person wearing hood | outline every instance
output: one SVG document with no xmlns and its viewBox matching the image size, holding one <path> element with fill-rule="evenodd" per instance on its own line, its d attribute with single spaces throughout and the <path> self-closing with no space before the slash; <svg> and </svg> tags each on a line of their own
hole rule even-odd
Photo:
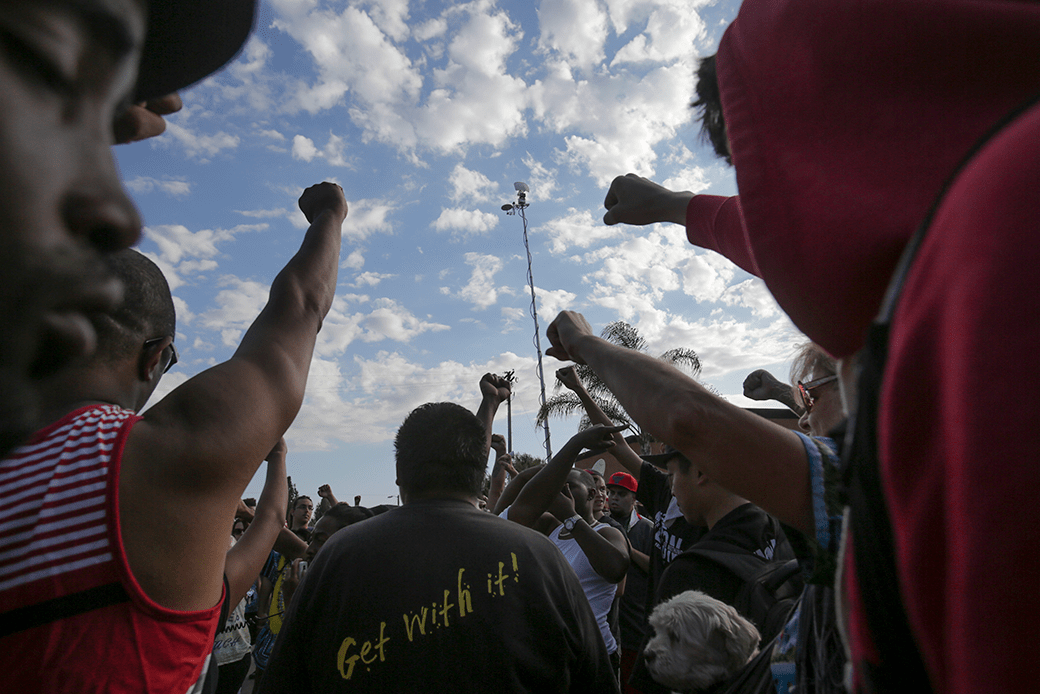
<svg viewBox="0 0 1040 694">
<path fill-rule="evenodd" d="M 927 685 L 938 692 L 1019 691 L 1033 688 L 1032 633 L 1040 611 L 1038 542 L 1040 473 L 1030 464 L 1040 444 L 1034 421 L 1040 412 L 1028 400 L 1008 404 L 1008 394 L 1037 392 L 1040 374 L 1034 363 L 1040 296 L 1030 280 L 1040 258 L 1037 240 L 1040 166 L 1040 67 L 1035 50 L 1040 34 L 1040 5 L 1006 0 L 878 0 L 851 2 L 746 0 L 725 35 L 698 89 L 714 145 L 735 167 L 739 197 L 727 198 L 671 191 L 632 174 L 615 179 L 606 197 L 605 224 L 684 223 L 690 243 L 721 253 L 762 280 L 798 328 L 843 364 L 843 387 L 851 400 L 851 358 L 863 347 L 901 257 L 919 227 L 925 229 L 901 289 L 886 308 L 891 317 L 876 417 L 877 467 L 891 534 L 896 588 Z M 864 601 L 877 587 L 853 559 L 858 518 L 853 512 L 841 580 L 856 689 L 879 689 L 893 672 Z M 563 324 L 556 329 L 560 355 L 583 337 Z M 634 408 L 613 388 L 631 414 Z"/>
</svg>

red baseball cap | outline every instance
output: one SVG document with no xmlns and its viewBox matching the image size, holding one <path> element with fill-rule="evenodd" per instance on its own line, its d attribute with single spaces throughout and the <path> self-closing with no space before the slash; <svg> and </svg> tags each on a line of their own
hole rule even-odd
<svg viewBox="0 0 1040 694">
<path fill-rule="evenodd" d="M 606 486 L 617 486 L 632 492 L 637 492 L 638 486 L 636 478 L 632 475 L 626 472 L 619 471 L 612 474 L 606 482 Z"/>
</svg>

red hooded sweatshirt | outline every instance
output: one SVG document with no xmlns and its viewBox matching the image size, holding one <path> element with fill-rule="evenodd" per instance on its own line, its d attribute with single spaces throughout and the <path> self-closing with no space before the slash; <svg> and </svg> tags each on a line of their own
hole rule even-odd
<svg viewBox="0 0 1040 694">
<path fill-rule="evenodd" d="M 762 278 L 785 311 L 808 336 L 836 356 L 851 356 L 861 345 L 905 245 L 975 142 L 1005 115 L 1040 92 L 1040 3 L 1021 0 L 747 0 L 719 46 L 717 70 L 740 198 L 695 197 L 688 208 L 687 231 L 691 243 L 718 251 Z M 1040 620 L 1040 412 L 1035 395 L 1040 392 L 1040 292 L 1032 279 L 1040 264 L 1040 107 L 1033 107 L 987 144 L 960 173 L 944 196 L 894 314 L 878 427 L 880 461 L 904 602 L 934 689 L 941 692 L 1032 691 L 1036 685 L 1035 633 Z M 863 619 L 856 578 L 846 563 L 853 663 L 875 658 Z"/>
</svg>

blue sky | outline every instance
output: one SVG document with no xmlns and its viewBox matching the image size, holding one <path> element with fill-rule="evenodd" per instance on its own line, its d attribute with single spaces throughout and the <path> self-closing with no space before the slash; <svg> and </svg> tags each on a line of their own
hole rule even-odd
<svg viewBox="0 0 1040 694">
<path fill-rule="evenodd" d="M 521 220 L 500 210 L 515 199 L 514 181 L 529 183 L 529 230 L 541 333 L 560 309 L 581 310 L 597 330 L 619 318 L 637 326 L 657 354 L 678 345 L 696 349 L 704 365 L 701 379 L 741 406 L 740 385 L 747 372 L 763 366 L 782 378 L 800 336 L 769 296 L 763 284 L 715 254 L 690 247 L 679 226 L 607 227 L 601 222 L 603 198 L 612 177 L 633 171 L 674 188 L 724 195 L 736 193 L 733 175 L 701 141 L 690 110 L 695 57 L 711 54 L 740 4 L 734 0 L 555 0 L 543 2 L 469 2 L 263 0 L 254 37 L 231 67 L 181 95 L 186 107 L 170 118 L 166 135 L 116 150 L 123 177 L 146 222 L 141 249 L 158 263 L 170 281 L 178 312 L 177 343 L 182 362 L 163 379 L 156 399 L 196 373 L 227 358 L 264 303 L 274 275 L 298 247 L 306 223 L 295 202 L 305 186 L 327 179 L 342 184 L 351 208 L 344 229 L 337 298 L 318 340 L 303 409 L 288 434 L 290 474 L 302 494 L 328 482 L 342 501 L 360 493 L 368 506 L 395 495 L 392 437 L 407 412 L 426 401 L 452 400 L 476 409 L 480 375 L 514 369 L 519 379 L 513 404 L 514 450 L 541 455 L 541 439 L 533 423 L 539 395 Z M 554 451 L 574 432 L 576 421 L 552 420 Z M 246 493 L 259 494 L 263 469 Z M 547 378 L 561 364 L 545 358 Z M 506 432 L 504 406 L 495 431 Z"/>
</svg>

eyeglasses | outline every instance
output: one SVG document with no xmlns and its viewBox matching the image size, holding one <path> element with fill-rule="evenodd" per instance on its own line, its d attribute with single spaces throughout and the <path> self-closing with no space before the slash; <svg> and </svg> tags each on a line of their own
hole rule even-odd
<svg viewBox="0 0 1040 694">
<path fill-rule="evenodd" d="M 164 374 L 168 372 L 174 365 L 178 363 L 178 355 L 173 342 L 171 341 L 169 345 L 170 353 L 169 361 L 164 364 L 162 372 Z M 166 336 L 146 340 L 144 343 L 144 348 L 149 348 L 161 342 L 166 339 Z"/>
<path fill-rule="evenodd" d="M 811 395 L 811 391 L 819 387 L 837 380 L 838 375 L 830 375 L 804 383 L 800 381 L 797 382 L 798 391 L 800 395 L 806 414 L 811 412 L 815 403 L 815 398 Z"/>
</svg>

